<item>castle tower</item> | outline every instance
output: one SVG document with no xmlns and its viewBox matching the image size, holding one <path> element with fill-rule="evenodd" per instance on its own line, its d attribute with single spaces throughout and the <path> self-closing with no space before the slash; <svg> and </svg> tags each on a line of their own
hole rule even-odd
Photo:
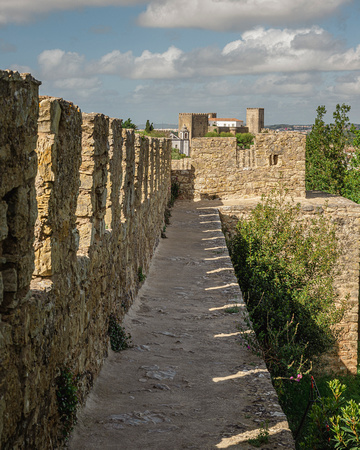
<svg viewBox="0 0 360 450">
<path fill-rule="evenodd" d="M 179 113 L 179 125 L 178 130 L 181 131 L 184 124 L 188 130 L 189 134 L 190 146 L 192 138 L 200 137 L 204 137 L 208 130 L 208 113 Z"/>
<path fill-rule="evenodd" d="M 261 129 L 265 128 L 264 127 L 264 108 L 247 108 L 246 115 L 246 125 L 249 129 L 249 133 L 255 134 L 261 132 Z"/>
</svg>

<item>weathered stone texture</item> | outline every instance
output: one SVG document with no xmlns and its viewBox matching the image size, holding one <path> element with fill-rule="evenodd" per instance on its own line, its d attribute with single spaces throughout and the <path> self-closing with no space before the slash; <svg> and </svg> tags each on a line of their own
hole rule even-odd
<svg viewBox="0 0 360 450">
<path fill-rule="evenodd" d="M 190 166 L 194 168 L 194 177 L 190 174 L 188 178 L 194 178 L 193 199 L 218 197 L 222 199 L 260 195 L 268 192 L 276 186 L 280 179 L 294 196 L 305 196 L 305 136 L 295 132 L 288 133 L 260 133 L 256 135 L 254 146 L 249 149 L 240 149 L 237 145 L 235 138 L 197 138 L 192 141 Z M 188 193 L 183 196 L 191 197 L 192 193 Z M 186 191 L 184 186 L 181 191 Z M 182 174 L 173 174 L 177 176 Z"/>
<path fill-rule="evenodd" d="M 171 174 L 172 182 L 178 183 L 179 187 L 179 199 L 187 199 L 189 200 L 195 198 L 195 188 L 194 184 L 195 180 L 195 170 L 194 166 L 192 166 L 190 158 L 184 158 L 180 160 L 172 160 L 171 167 Z"/>
<path fill-rule="evenodd" d="M 353 374 L 357 374 L 358 328 L 359 298 L 359 262 L 360 240 L 360 205 L 344 198 L 318 192 L 307 192 L 307 198 L 295 198 L 301 203 L 303 219 L 312 217 L 318 213 L 323 214 L 336 224 L 339 243 L 343 251 L 338 263 L 338 274 L 335 278 L 335 286 L 341 299 L 348 297 L 346 314 L 339 326 L 342 331 L 337 345 L 334 351 L 321 358 L 325 366 L 325 370 L 340 373 L 348 372 Z M 234 230 L 238 220 L 247 218 L 260 199 L 249 199 L 237 200 L 235 205 L 219 207 L 224 231 L 231 234 Z"/>
<path fill-rule="evenodd" d="M 14 330 L 13 324 L 17 322 L 17 311 L 24 307 L 29 301 L 28 291 L 34 267 L 34 225 L 37 211 L 34 182 L 37 168 L 37 158 L 35 150 L 37 138 L 38 88 L 40 83 L 29 75 L 8 71 L 0 71 L 0 315 L 0 436 L 8 437 L 15 433 L 22 416 L 27 414 L 26 406 L 21 400 L 25 393 L 24 382 L 28 374 L 23 366 L 19 371 L 19 360 L 28 358 L 28 350 L 19 336 L 21 333 Z M 17 325 L 23 330 L 29 324 L 25 322 L 21 322 Z"/>
<path fill-rule="evenodd" d="M 0 71 L 1 100 L 4 104 L 0 114 L 1 138 L 0 155 L 1 182 L 0 215 L 0 299 L 1 303 L 0 330 L 0 447 L 5 449 L 16 448 L 57 448 L 60 428 L 56 397 L 56 378 L 65 366 L 79 376 L 81 398 L 85 395 L 101 367 L 108 350 L 108 322 L 111 312 L 121 318 L 129 307 L 139 287 L 138 272 L 140 266 L 145 275 L 163 225 L 165 208 L 169 197 L 171 140 L 137 139 L 132 131 L 121 129 L 121 120 L 109 118 L 101 114 L 82 114 L 76 105 L 57 98 L 41 97 L 39 114 L 38 82 L 27 76 Z M 36 153 L 37 120 L 39 118 L 39 135 Z M 34 224 L 35 228 L 35 271 L 34 266 Z M 39 213 L 36 223 L 36 195 Z M 29 286 L 32 273 L 31 291 Z"/>
<path fill-rule="evenodd" d="M 76 254 L 75 248 L 77 235 L 75 209 L 77 201 L 79 182 L 79 170 L 81 159 L 81 114 L 79 108 L 71 103 L 60 99 L 45 97 L 40 97 L 39 110 L 39 135 L 37 147 L 38 161 L 38 171 L 36 179 L 36 185 L 38 208 L 38 217 L 35 228 L 35 276 L 48 277 L 65 271 L 61 264 L 68 264 L 70 257 L 74 258 Z M 69 256 L 69 249 L 73 251 Z"/>
</svg>

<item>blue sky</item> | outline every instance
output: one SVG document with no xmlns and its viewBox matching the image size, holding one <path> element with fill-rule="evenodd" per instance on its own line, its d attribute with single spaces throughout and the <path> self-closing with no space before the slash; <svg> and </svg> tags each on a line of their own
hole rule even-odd
<svg viewBox="0 0 360 450">
<path fill-rule="evenodd" d="M 83 112 L 100 112 L 113 117 L 130 118 L 136 123 L 144 123 L 147 119 L 155 123 L 177 123 L 178 112 L 217 112 L 219 117 L 235 117 L 244 121 L 247 107 L 265 107 L 265 124 L 284 123 L 313 123 L 318 105 L 325 105 L 331 114 L 337 103 L 351 104 L 350 121 L 360 124 L 360 0 L 83 0 L 0 0 L 0 68 L 29 72 L 43 83 L 39 94 L 62 97 L 79 105 Z"/>
</svg>

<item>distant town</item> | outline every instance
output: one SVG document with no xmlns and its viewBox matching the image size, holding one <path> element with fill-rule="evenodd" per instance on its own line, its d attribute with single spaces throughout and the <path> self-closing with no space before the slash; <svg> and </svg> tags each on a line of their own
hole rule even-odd
<svg viewBox="0 0 360 450">
<path fill-rule="evenodd" d="M 306 134 L 310 133 L 311 129 L 312 129 L 312 125 L 300 125 L 294 124 L 296 125 L 286 124 L 276 124 L 272 125 L 265 125 L 265 128 L 278 131 L 297 131 Z M 178 129 L 178 124 L 164 123 L 157 123 L 153 125 L 155 129 L 168 130 L 174 131 Z M 137 129 L 145 129 L 145 124 L 139 124 Z M 360 129 L 360 124 L 353 124 L 358 129 Z"/>
</svg>

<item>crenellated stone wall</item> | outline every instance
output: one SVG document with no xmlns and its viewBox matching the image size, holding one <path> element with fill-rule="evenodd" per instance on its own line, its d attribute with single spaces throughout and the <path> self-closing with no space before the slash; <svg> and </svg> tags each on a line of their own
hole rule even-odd
<svg viewBox="0 0 360 450">
<path fill-rule="evenodd" d="M 121 319 L 130 306 L 139 288 L 139 269 L 146 274 L 164 222 L 164 212 L 170 195 L 170 175 L 171 141 L 137 136 L 133 130 L 122 129 L 120 120 L 97 114 L 83 114 L 76 105 L 59 98 L 38 97 L 38 82 L 29 75 L 0 71 L 0 176 L 0 264 L 0 447 L 5 449 L 20 448 L 57 448 L 60 429 L 56 396 L 56 380 L 63 368 L 68 368 L 79 377 L 80 395 L 84 397 L 98 374 L 108 350 L 109 340 L 107 332 L 110 313 Z"/>
<path fill-rule="evenodd" d="M 306 136 L 296 132 L 288 132 L 280 133 L 270 132 L 256 134 L 254 145 L 249 149 L 242 149 L 237 146 L 236 138 L 198 138 L 192 140 L 191 157 L 186 164 L 192 169 L 179 168 L 177 160 L 172 162 L 172 176 L 186 183 L 180 187 L 184 198 L 200 199 L 205 198 L 221 198 L 221 199 L 256 196 L 270 192 L 281 180 L 293 196 L 305 197 L 305 152 Z M 192 187 L 189 187 L 188 179 L 193 179 Z M 184 170 L 190 170 L 194 173 L 185 174 Z"/>
<path fill-rule="evenodd" d="M 337 234 L 342 252 L 338 262 L 338 273 L 333 281 L 341 299 L 346 299 L 347 310 L 343 319 L 339 326 L 341 331 L 340 338 L 334 350 L 321 358 L 327 372 L 332 371 L 336 373 L 357 373 L 358 349 L 359 288 L 360 237 L 360 205 L 341 197 L 314 191 L 315 192 L 307 192 L 307 198 L 293 199 L 301 204 L 302 217 L 309 220 L 316 214 L 323 214 L 332 222 L 336 224 Z M 230 206 L 219 207 L 223 228 L 226 234 L 231 236 L 239 220 L 246 220 L 261 198 L 240 199 Z"/>
</svg>

